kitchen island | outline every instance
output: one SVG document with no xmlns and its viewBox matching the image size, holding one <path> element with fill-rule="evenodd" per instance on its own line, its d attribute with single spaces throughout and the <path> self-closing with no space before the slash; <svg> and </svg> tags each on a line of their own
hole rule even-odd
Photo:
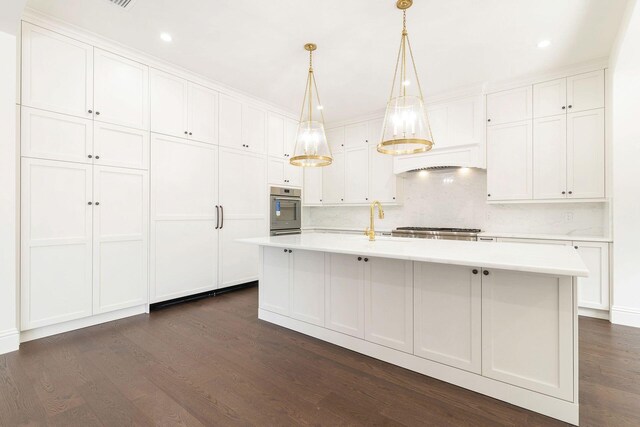
<svg viewBox="0 0 640 427">
<path fill-rule="evenodd" d="M 476 242 L 389 238 L 368 241 L 366 236 L 312 233 L 308 234 L 246 239 L 241 241 L 260 246 L 259 318 L 396 365 L 574 424 L 578 425 L 578 369 L 576 276 L 588 276 L 588 270 L 573 247 L 504 243 L 488 245 Z"/>
</svg>

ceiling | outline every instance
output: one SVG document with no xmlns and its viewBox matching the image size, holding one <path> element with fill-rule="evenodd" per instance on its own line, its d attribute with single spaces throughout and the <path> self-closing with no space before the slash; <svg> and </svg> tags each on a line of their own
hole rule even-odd
<svg viewBox="0 0 640 427">
<path fill-rule="evenodd" d="M 28 6 L 103 36 L 133 47 L 270 102 L 292 112 L 299 111 L 303 96 L 308 57 L 302 46 L 306 41 L 319 44 L 314 59 L 316 75 L 327 122 L 339 121 L 378 111 L 384 108 L 390 87 L 401 32 L 401 14 L 395 7 L 395 0 L 178 0 L 136 0 L 131 10 L 124 10 L 105 0 L 28 0 Z M 408 27 L 421 80 L 426 96 L 488 81 L 498 81 L 555 69 L 608 56 L 626 5 L 626 0 L 416 0 L 408 15 Z M 160 32 L 169 32 L 174 40 L 168 44 L 160 40 Z M 551 40 L 550 46 L 544 49 L 537 48 L 538 41 Z"/>
</svg>

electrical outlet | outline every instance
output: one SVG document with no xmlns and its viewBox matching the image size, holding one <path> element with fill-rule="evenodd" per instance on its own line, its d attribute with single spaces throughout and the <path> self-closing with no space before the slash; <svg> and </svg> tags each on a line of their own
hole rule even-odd
<svg viewBox="0 0 640 427">
<path fill-rule="evenodd" d="M 565 222 L 572 222 L 574 217 L 573 212 L 566 212 L 565 215 Z"/>
</svg>

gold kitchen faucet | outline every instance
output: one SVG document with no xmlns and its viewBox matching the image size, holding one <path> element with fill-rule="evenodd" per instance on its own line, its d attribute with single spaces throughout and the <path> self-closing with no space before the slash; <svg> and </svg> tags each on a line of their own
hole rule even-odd
<svg viewBox="0 0 640 427">
<path fill-rule="evenodd" d="M 382 206 L 379 201 L 376 200 L 371 203 L 370 210 L 370 226 L 365 231 L 365 235 L 368 236 L 370 241 L 375 241 L 375 237 L 374 216 L 376 204 L 378 207 L 379 219 L 384 219 L 384 211 Z"/>
</svg>

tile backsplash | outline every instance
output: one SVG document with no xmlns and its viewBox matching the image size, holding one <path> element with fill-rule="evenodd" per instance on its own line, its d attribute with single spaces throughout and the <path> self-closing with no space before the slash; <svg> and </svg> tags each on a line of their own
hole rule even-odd
<svg viewBox="0 0 640 427">
<path fill-rule="evenodd" d="M 609 236 L 609 205 L 605 203 L 542 203 L 486 204 L 486 171 L 478 169 L 456 169 L 454 170 L 419 172 L 406 174 L 404 180 L 404 203 L 400 206 L 385 206 L 385 220 L 376 220 L 377 228 L 381 230 L 387 230 L 400 226 L 414 226 L 480 228 L 484 231 L 543 234 L 574 234 L 600 236 Z M 364 206 L 355 207 L 342 206 L 338 207 L 305 207 L 303 214 L 303 227 L 334 227 L 364 229 L 368 224 L 369 208 Z"/>
</svg>

